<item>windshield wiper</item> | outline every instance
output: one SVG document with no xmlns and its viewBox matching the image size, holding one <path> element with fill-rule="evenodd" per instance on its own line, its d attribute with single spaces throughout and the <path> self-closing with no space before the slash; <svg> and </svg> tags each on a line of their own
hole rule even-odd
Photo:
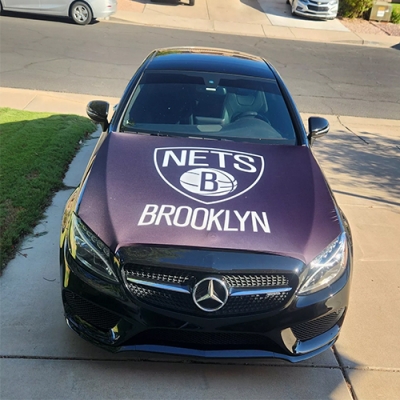
<svg viewBox="0 0 400 400">
<path fill-rule="evenodd" d="M 153 136 L 165 136 L 169 137 L 182 136 L 182 135 L 174 133 L 158 131 L 142 129 L 143 128 L 137 129 L 129 128 L 126 126 L 121 126 L 120 131 L 123 132 L 127 132 L 137 134 L 145 134 Z"/>
</svg>

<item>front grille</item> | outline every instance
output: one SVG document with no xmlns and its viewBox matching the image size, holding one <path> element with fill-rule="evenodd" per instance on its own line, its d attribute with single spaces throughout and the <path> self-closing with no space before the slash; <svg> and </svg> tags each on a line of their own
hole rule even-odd
<svg viewBox="0 0 400 400">
<path fill-rule="evenodd" d="M 87 322 L 93 326 L 99 329 L 107 331 L 114 327 L 118 322 L 120 318 L 114 314 L 102 308 L 95 305 L 83 298 L 67 290 L 64 294 L 66 308 L 66 312 L 72 316 L 77 316 L 81 319 Z"/>
<path fill-rule="evenodd" d="M 157 267 L 129 264 L 124 267 L 125 280 L 127 288 L 134 297 L 142 302 L 159 308 L 187 314 L 211 317 L 240 315 L 273 311 L 284 306 L 292 295 L 297 285 L 297 277 L 289 274 L 212 274 L 195 271 L 190 271 L 171 268 Z M 200 310 L 193 301 L 191 294 L 165 289 L 130 281 L 126 278 L 136 279 L 158 284 L 167 284 L 181 285 L 187 288 L 193 288 L 196 283 L 210 275 L 217 276 L 226 282 L 228 287 L 252 289 L 263 288 L 277 288 L 277 293 L 271 294 L 259 294 L 236 296 L 230 296 L 226 304 L 219 310 L 210 313 Z M 279 288 L 286 288 L 291 287 L 292 291 L 279 292 Z"/>
<path fill-rule="evenodd" d="M 321 12 L 325 12 L 329 11 L 329 8 L 325 6 L 317 6 L 309 5 L 307 6 L 309 10 Z"/>
<path fill-rule="evenodd" d="M 125 273 L 127 277 L 148 280 L 161 283 L 188 284 L 198 281 L 211 274 L 202 273 L 177 269 L 161 267 L 146 266 L 133 264 L 127 264 L 125 267 Z M 276 286 L 285 286 L 289 285 L 289 274 L 218 274 L 220 278 L 225 280 L 230 287 L 250 288 Z"/>
<path fill-rule="evenodd" d="M 342 316 L 345 308 L 341 308 L 322 317 L 317 318 L 313 320 L 298 324 L 292 327 L 292 330 L 294 334 L 299 340 L 304 341 L 309 340 L 326 332 L 332 328 L 339 320 Z"/>
<path fill-rule="evenodd" d="M 202 350 L 231 350 L 235 349 L 250 350 L 259 350 L 279 352 L 282 351 L 275 343 L 265 336 L 258 334 L 232 333 L 230 332 L 208 332 L 193 330 L 150 329 L 137 335 L 123 345 L 138 345 L 142 344 L 151 345 L 159 345 L 172 346 L 184 348 L 190 348 Z"/>
<path fill-rule="evenodd" d="M 253 295 L 229 297 L 227 303 L 219 310 L 210 313 L 200 310 L 195 304 L 191 296 L 187 294 L 162 289 L 146 287 L 136 284 L 128 283 L 127 286 L 130 292 L 139 300 L 147 304 L 157 307 L 174 311 L 188 314 L 212 317 L 235 315 L 239 315 L 263 312 L 269 312 L 282 306 L 291 295 L 291 292 L 283 292 L 272 295 Z"/>
</svg>

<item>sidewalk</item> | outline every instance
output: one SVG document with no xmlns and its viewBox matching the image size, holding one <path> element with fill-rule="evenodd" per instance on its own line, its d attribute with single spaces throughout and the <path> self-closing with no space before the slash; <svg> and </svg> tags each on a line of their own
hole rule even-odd
<svg viewBox="0 0 400 400">
<path fill-rule="evenodd" d="M 0 355 L 2 373 L 0 391 L 1 399 L 39 398 L 43 399 L 82 398 L 114 398 L 116 387 L 120 398 L 144 399 L 207 398 L 242 398 L 262 398 L 266 399 L 289 398 L 354 399 L 349 389 L 360 399 L 397 399 L 400 392 L 400 351 L 397 345 L 400 328 L 400 255 L 400 186 L 399 182 L 400 160 L 400 121 L 340 116 L 326 116 L 331 124 L 330 134 L 316 142 L 314 151 L 331 185 L 339 204 L 349 218 L 355 245 L 355 259 L 350 306 L 342 332 L 335 348 L 295 367 L 277 360 L 246 360 L 219 362 L 220 365 L 182 363 L 180 359 L 155 355 L 130 353 L 114 355 L 93 347 L 68 329 L 62 315 L 58 266 L 58 236 L 63 207 L 72 189 L 58 192 L 46 213 L 46 217 L 23 243 L 21 252 L 9 263 L 0 280 L 1 328 Z M 86 104 L 95 96 L 4 88 L 0 88 L 0 107 L 85 115 Z M 87 140 L 73 162 L 64 182 L 70 188 L 77 185 L 96 140 Z M 118 102 L 118 98 L 103 98 L 113 105 Z M 304 121 L 309 116 L 302 113 Z"/>
<path fill-rule="evenodd" d="M 185 2 L 164 0 L 154 3 L 149 0 L 118 0 L 118 11 L 111 17 L 110 22 L 121 22 L 162 27 L 239 35 L 257 36 L 267 38 L 274 38 L 332 43 L 393 47 L 400 43 L 400 36 L 389 36 L 384 34 L 356 33 L 349 30 L 338 19 L 331 21 L 318 21 L 299 18 L 291 16 L 290 7 L 284 0 L 196 0 L 195 6 L 189 7 Z"/>
</svg>

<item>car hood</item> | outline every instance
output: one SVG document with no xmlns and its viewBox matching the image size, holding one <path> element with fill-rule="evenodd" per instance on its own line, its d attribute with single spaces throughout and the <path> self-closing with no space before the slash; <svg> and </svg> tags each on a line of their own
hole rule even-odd
<svg viewBox="0 0 400 400">
<path fill-rule="evenodd" d="M 309 148 L 301 146 L 264 145 L 223 141 L 153 136 L 127 133 L 109 133 L 94 159 L 83 186 L 78 211 L 79 217 L 116 253 L 120 248 L 140 244 L 182 246 L 219 249 L 229 249 L 268 253 L 293 257 L 308 263 L 341 233 L 341 228 L 334 201 L 322 173 Z"/>
</svg>

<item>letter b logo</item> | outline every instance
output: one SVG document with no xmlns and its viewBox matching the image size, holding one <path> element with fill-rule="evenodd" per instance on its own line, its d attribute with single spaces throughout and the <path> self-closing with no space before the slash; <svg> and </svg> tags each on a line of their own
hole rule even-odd
<svg viewBox="0 0 400 400">
<path fill-rule="evenodd" d="M 203 192 L 214 192 L 218 189 L 217 174 L 214 172 L 207 171 L 203 171 L 199 174 L 201 174 L 200 181 L 200 191 Z"/>
<path fill-rule="evenodd" d="M 212 168 L 197 168 L 188 171 L 183 174 L 180 179 L 180 183 L 184 189 L 192 193 L 204 196 L 223 196 L 232 192 L 237 188 L 237 180 L 230 174 L 224 171 Z"/>
</svg>

